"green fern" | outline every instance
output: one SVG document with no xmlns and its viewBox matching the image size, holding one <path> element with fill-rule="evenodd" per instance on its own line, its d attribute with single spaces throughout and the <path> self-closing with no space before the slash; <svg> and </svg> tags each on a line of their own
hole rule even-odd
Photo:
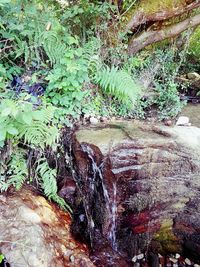
<svg viewBox="0 0 200 267">
<path fill-rule="evenodd" d="M 40 179 L 40 183 L 46 197 L 48 197 L 49 200 L 53 200 L 54 201 L 60 206 L 64 209 L 69 211 L 72 212 L 71 208 L 67 204 L 64 200 L 64 199 L 58 196 L 57 192 L 58 188 L 57 189 L 56 174 L 56 170 L 50 168 L 45 157 L 43 157 L 38 160 L 38 165 L 36 169 L 36 173 L 37 173 Z"/>
<path fill-rule="evenodd" d="M 29 46 L 26 40 L 24 41 L 20 39 L 17 35 L 14 35 L 15 41 L 15 58 L 19 58 L 20 56 L 24 55 L 24 58 L 25 64 L 28 60 L 30 55 Z"/>
<path fill-rule="evenodd" d="M 40 121 L 34 121 L 30 124 L 32 125 L 23 125 L 23 127 L 19 129 L 19 136 L 20 138 L 24 138 L 24 142 L 37 147 L 37 146 L 42 148 L 43 149 L 48 145 L 52 147 L 56 142 L 58 139 L 59 134 L 58 130 L 55 126 L 51 126 Z"/>
<path fill-rule="evenodd" d="M 42 31 L 39 27 L 37 28 L 36 26 L 34 34 L 34 36 L 32 32 L 27 37 L 28 41 L 21 39 L 17 36 L 15 34 L 15 42 L 16 46 L 15 49 L 16 55 L 15 57 L 17 58 L 23 55 L 24 55 L 25 64 L 30 59 L 36 58 L 38 62 L 39 61 L 43 61 L 44 57 L 43 59 L 42 48 L 44 53 L 45 52 L 51 64 L 51 65 L 58 64 L 59 64 L 63 56 L 66 51 L 66 44 L 62 43 L 62 40 L 58 33 L 57 33 L 53 31 Z"/>
<path fill-rule="evenodd" d="M 34 147 L 39 147 L 43 149 L 47 146 L 51 146 L 53 148 L 56 144 L 59 137 L 59 132 L 56 126 L 53 122 L 55 109 L 53 106 L 44 106 L 37 110 L 34 110 L 33 104 L 20 99 L 16 100 L 6 99 L 1 101 L 0 106 L 0 145 L 3 147 L 6 139 L 13 139 L 17 141 L 21 141 Z"/>
<path fill-rule="evenodd" d="M 104 91 L 118 98 L 121 102 L 126 102 L 130 100 L 131 100 L 133 104 L 137 100 L 138 96 L 141 92 L 141 88 L 131 76 L 129 73 L 124 70 L 118 68 L 113 66 L 114 67 L 108 68 L 110 67 L 104 67 L 102 70 L 98 71 L 95 77 L 95 80 L 100 86 Z"/>
<path fill-rule="evenodd" d="M 20 190 L 21 188 L 28 176 L 28 171 L 26 158 L 26 154 L 24 150 L 19 148 L 17 148 L 11 156 L 11 158 L 8 164 L 7 179 L 3 180 L 1 180 L 0 185 L 1 192 L 2 191 L 6 191 L 11 185 L 15 187 L 17 189 L 15 190 Z"/>
<path fill-rule="evenodd" d="M 30 125 L 23 125 L 19 132 L 19 136 L 24 138 L 25 143 L 27 143 L 32 144 L 32 145 L 41 147 L 43 149 L 47 146 L 54 148 L 59 138 L 59 132 L 56 126 L 52 123 L 54 116 L 55 108 L 51 106 L 47 106 L 49 107 L 44 107 L 40 110 L 33 111 L 32 114 L 33 119 Z"/>
<path fill-rule="evenodd" d="M 62 41 L 59 37 L 58 33 L 57 33 L 53 31 L 46 31 L 41 34 L 41 43 L 43 47 L 45 52 L 49 59 L 51 63 L 51 65 L 58 64 L 60 63 L 60 61 L 63 57 L 66 51 L 66 44 L 62 43 Z"/>
</svg>

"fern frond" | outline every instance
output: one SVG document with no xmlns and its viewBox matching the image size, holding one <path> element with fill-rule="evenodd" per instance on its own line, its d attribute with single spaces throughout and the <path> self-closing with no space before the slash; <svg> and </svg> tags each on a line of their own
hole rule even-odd
<svg viewBox="0 0 200 267">
<path fill-rule="evenodd" d="M 20 138 L 24 138 L 25 143 L 44 149 L 45 146 L 51 146 L 57 142 L 59 135 L 58 129 L 54 126 L 51 126 L 44 123 L 40 121 L 34 121 L 30 124 L 32 125 L 23 125 L 25 126 L 21 128 L 19 132 L 19 136 Z"/>
<path fill-rule="evenodd" d="M 15 152 L 11 155 L 11 159 L 8 165 L 8 172 L 7 170 L 8 177 L 6 181 L 5 180 L 3 184 L 1 184 L 1 190 L 7 190 L 9 186 L 13 185 L 16 189 L 16 190 L 20 190 L 25 181 L 28 176 L 28 172 L 27 163 L 25 158 L 26 154 L 24 150 L 19 148 L 14 151 Z"/>
<path fill-rule="evenodd" d="M 62 59 L 64 54 L 66 51 L 66 44 L 62 43 L 62 42 L 57 33 L 53 31 L 46 31 L 41 34 L 42 45 L 51 63 L 51 65 L 58 64 L 59 64 L 61 59 Z"/>
<path fill-rule="evenodd" d="M 95 79 L 96 83 L 100 85 L 100 86 L 105 92 L 109 93 L 119 99 L 120 101 L 125 102 L 131 100 L 133 104 L 134 104 L 138 97 L 138 96 L 141 92 L 141 88 L 134 79 L 133 79 L 129 73 L 122 69 L 118 69 L 118 68 L 113 66 L 110 68 L 107 66 L 97 72 Z"/>
<path fill-rule="evenodd" d="M 51 169 L 48 164 L 46 158 L 43 157 L 38 160 L 38 165 L 36 169 L 36 171 L 39 175 L 42 189 L 44 190 L 44 193 L 47 198 L 54 201 L 60 206 L 64 209 L 69 211 L 72 212 L 71 208 L 67 204 L 62 198 L 58 196 L 57 192 L 58 188 L 57 189 L 56 175 L 56 171 L 55 169 Z"/>
<path fill-rule="evenodd" d="M 56 126 L 52 124 L 52 121 L 54 117 L 54 114 L 55 108 L 51 106 L 47 106 L 49 107 L 44 107 L 41 109 L 32 111 L 32 120 L 31 124 L 21 124 L 19 128 L 18 126 L 19 132 L 19 138 L 23 138 L 25 143 L 32 145 L 35 147 L 39 147 L 43 149 L 44 149 L 45 146 L 54 146 L 57 142 L 59 138 L 59 132 Z"/>
</svg>

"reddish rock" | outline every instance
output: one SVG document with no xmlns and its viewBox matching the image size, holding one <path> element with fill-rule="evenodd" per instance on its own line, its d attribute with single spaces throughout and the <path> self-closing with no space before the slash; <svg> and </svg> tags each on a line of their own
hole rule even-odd
<svg viewBox="0 0 200 267">
<path fill-rule="evenodd" d="M 146 233 L 152 233 L 152 234 L 159 230 L 161 225 L 159 224 L 161 223 L 156 223 L 158 224 L 147 225 L 149 224 L 143 225 L 142 224 L 132 228 L 132 229 L 135 234 Z"/>
<path fill-rule="evenodd" d="M 166 227 L 163 231 L 167 233 L 163 237 L 166 250 L 173 250 L 175 246 L 171 246 L 171 237 L 167 234 L 169 229 L 176 235 L 179 249 L 184 243 L 186 251 L 194 252 L 191 246 L 195 247 L 196 254 L 200 257 L 199 247 L 200 245 L 200 236 L 199 231 L 200 221 L 199 216 L 200 182 L 199 178 L 200 168 L 199 157 L 200 159 L 200 129 L 193 127 L 177 127 L 153 126 L 140 123 L 117 123 L 112 125 L 108 132 L 97 127 L 94 131 L 88 130 L 88 134 L 84 130 L 84 138 L 81 138 L 81 132 L 77 133 L 82 142 L 92 143 L 98 147 L 103 155 L 102 162 L 106 162 L 109 157 L 112 173 L 108 172 L 109 164 L 105 166 L 104 173 L 107 174 L 103 178 L 107 186 L 111 188 L 110 184 L 115 181 L 117 188 L 117 207 L 122 206 L 123 210 L 119 209 L 117 213 L 117 228 L 116 226 L 118 246 L 119 251 L 124 253 L 131 258 L 142 251 L 151 248 L 151 238 L 153 241 L 153 234 L 159 233 L 160 226 L 164 224 L 165 220 L 172 221 L 171 225 Z M 159 238 L 160 249 L 164 248 Z M 102 212 L 100 216 L 104 219 L 105 213 Z M 103 210 L 100 208 L 99 213 Z"/>
<path fill-rule="evenodd" d="M 24 189 L 19 192 L 12 193 L 5 195 L 6 199 L 6 203 L 0 200 L 0 229 L 4 230 L 0 232 L 1 248 L 1 252 L 5 255 L 7 260 L 12 267 L 24 266 L 37 267 L 71 267 L 75 266 L 80 267 L 95 267 L 89 258 L 89 252 L 85 245 L 81 244 L 73 239 L 70 229 L 71 219 L 68 213 L 62 211 L 57 207 L 32 191 L 27 189 Z"/>
<path fill-rule="evenodd" d="M 127 219 L 129 224 L 131 224 L 129 225 L 133 227 L 135 226 L 142 225 L 148 223 L 150 220 L 150 216 L 149 211 L 146 211 L 142 212 L 138 214 L 133 214 L 129 215 Z"/>
</svg>

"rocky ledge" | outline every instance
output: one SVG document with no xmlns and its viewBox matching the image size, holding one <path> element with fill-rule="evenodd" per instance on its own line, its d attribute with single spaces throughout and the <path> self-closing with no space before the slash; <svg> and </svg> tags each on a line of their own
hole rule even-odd
<svg viewBox="0 0 200 267">
<path fill-rule="evenodd" d="M 75 241 L 70 234 L 71 217 L 64 212 L 59 210 L 56 206 L 50 204 L 43 198 L 29 189 L 24 189 L 19 192 L 10 192 L 5 195 L 0 195 L 0 249 L 2 254 L 5 255 L 7 261 L 11 267 L 52 267 L 79 266 L 92 267 L 94 266 L 88 257 L 88 252 L 85 246 Z"/>
<path fill-rule="evenodd" d="M 110 208 L 102 207 L 106 197 L 105 193 L 98 205 L 99 209 L 98 217 L 93 211 L 92 218 L 95 226 L 102 224 L 102 236 L 110 240 L 110 244 L 120 253 L 130 260 L 141 253 L 159 253 L 163 255 L 174 253 L 179 253 L 199 261 L 200 257 L 200 219 L 199 215 L 200 209 L 200 128 L 194 127 L 182 127 L 178 126 L 168 127 L 160 125 L 155 126 L 134 122 L 116 122 L 106 127 L 98 126 L 88 129 L 81 129 L 76 132 L 76 138 L 81 145 L 74 149 L 75 159 L 83 164 L 78 164 L 80 177 L 83 171 L 85 176 L 91 177 L 91 172 L 87 174 L 88 165 L 91 160 L 102 170 L 101 174 L 111 202 L 115 199 L 116 213 L 106 212 Z M 109 224 L 114 223 L 115 235 L 110 238 Z M 98 187 L 93 195 L 93 199 L 101 199 Z M 96 209 L 95 204 L 90 210 Z M 114 189 L 113 184 L 115 184 L 116 193 Z M 87 161 L 88 151 L 90 151 Z M 94 158 L 91 154 L 96 154 Z"/>
</svg>

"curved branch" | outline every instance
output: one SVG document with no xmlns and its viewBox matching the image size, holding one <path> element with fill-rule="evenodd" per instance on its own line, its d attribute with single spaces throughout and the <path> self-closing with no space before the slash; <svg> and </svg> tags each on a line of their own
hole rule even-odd
<svg viewBox="0 0 200 267">
<path fill-rule="evenodd" d="M 173 17 L 179 16 L 187 12 L 197 8 L 200 7 L 200 0 L 196 0 L 194 1 L 188 5 L 184 6 L 180 6 L 172 9 L 172 10 L 167 9 L 165 10 L 160 10 L 151 14 L 146 14 L 142 9 L 139 11 L 134 15 L 126 26 L 125 29 L 125 33 L 134 28 L 137 28 L 139 25 L 147 23 L 151 21 L 158 22 L 156 21 L 161 21 L 169 19 Z"/>
<path fill-rule="evenodd" d="M 129 44 L 128 51 L 129 49 L 129 54 L 134 54 L 141 50 L 145 47 L 151 44 L 161 41 L 165 39 L 174 37 L 186 30 L 186 29 L 195 27 L 196 26 L 200 25 L 200 14 L 199 14 L 178 23 L 177 24 L 166 27 L 161 30 L 155 31 L 151 31 L 143 32 L 140 36 L 135 38 L 133 36 Z"/>
</svg>

